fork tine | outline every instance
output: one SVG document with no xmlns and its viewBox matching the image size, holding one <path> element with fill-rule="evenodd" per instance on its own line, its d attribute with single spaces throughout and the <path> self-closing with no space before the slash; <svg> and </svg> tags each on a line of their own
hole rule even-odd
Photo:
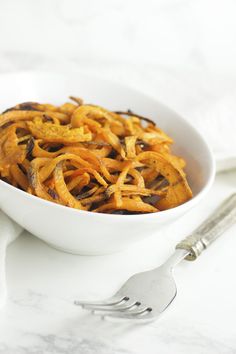
<svg viewBox="0 0 236 354">
<path fill-rule="evenodd" d="M 127 319 L 135 319 L 142 320 L 154 318 L 152 315 L 152 312 L 146 307 L 141 310 L 137 311 L 122 311 L 124 312 L 115 311 L 107 312 L 102 315 L 103 318 L 108 317 L 120 318 Z M 95 313 L 95 315 L 98 315 L 96 312 Z"/>
<path fill-rule="evenodd" d="M 113 306 L 114 305 L 104 306 L 89 306 L 85 305 L 83 308 L 88 310 L 97 311 L 122 311 L 131 310 L 132 308 L 136 308 L 141 305 L 140 302 L 136 302 L 127 300 L 124 305 L 120 305 L 120 303 L 117 304 Z M 123 302 L 121 303 L 123 304 Z"/>
<path fill-rule="evenodd" d="M 124 296 L 119 298 L 115 297 L 111 297 L 110 299 L 103 300 L 99 302 L 97 301 L 84 301 L 76 300 L 75 299 L 74 304 L 78 306 L 85 307 L 103 306 L 110 306 L 117 305 L 121 303 L 123 303 L 123 301 L 128 301 L 129 299 L 130 298 Z"/>
</svg>

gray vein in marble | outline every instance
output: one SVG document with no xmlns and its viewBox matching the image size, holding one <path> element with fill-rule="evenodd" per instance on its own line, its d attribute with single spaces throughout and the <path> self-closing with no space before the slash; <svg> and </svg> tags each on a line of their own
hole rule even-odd
<svg viewBox="0 0 236 354">
<path fill-rule="evenodd" d="M 102 354 L 109 354 L 113 353 L 120 354 L 132 354 L 132 352 L 118 347 L 111 342 L 113 341 L 107 342 L 102 339 L 81 337 L 79 332 L 77 336 L 73 336 L 70 334 L 47 334 L 45 335 L 32 333 L 28 332 L 29 333 L 24 334 L 22 340 L 29 344 L 23 345 L 13 345 L 15 344 L 8 345 L 0 343 L 0 354 L 68 354 L 93 354 L 97 353 Z M 33 345 L 29 345 L 30 342 Z"/>
</svg>

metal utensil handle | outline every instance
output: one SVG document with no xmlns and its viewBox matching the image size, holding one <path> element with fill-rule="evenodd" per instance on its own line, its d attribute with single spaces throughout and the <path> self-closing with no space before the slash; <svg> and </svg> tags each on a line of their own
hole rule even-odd
<svg viewBox="0 0 236 354">
<path fill-rule="evenodd" d="M 221 204 L 206 221 L 201 224 L 193 233 L 177 244 L 176 249 L 184 249 L 189 251 L 189 253 L 185 259 L 191 260 L 195 260 L 202 252 L 205 249 L 212 243 L 225 231 L 235 223 L 236 223 L 236 193 L 234 193 Z"/>
</svg>

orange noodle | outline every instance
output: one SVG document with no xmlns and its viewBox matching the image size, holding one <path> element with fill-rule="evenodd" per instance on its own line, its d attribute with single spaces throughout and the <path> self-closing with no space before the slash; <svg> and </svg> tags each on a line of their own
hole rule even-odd
<svg viewBox="0 0 236 354">
<path fill-rule="evenodd" d="M 124 112 L 113 112 L 101 107 L 90 104 L 84 104 L 80 98 L 70 97 L 74 103 L 66 103 L 60 106 L 30 102 L 19 104 L 7 110 L 0 115 L 0 178 L 6 182 L 29 193 L 52 202 L 77 209 L 98 212 L 114 214 L 128 214 L 151 213 L 172 208 L 184 203 L 192 197 L 192 193 L 187 181 L 184 170 L 185 162 L 183 158 L 173 155 L 170 148 L 173 140 L 164 132 L 149 118 L 143 117 L 130 111 Z"/>
</svg>

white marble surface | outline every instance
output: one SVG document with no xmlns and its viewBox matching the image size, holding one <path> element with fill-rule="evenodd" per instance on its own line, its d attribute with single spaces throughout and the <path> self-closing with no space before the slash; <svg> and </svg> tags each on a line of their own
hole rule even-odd
<svg viewBox="0 0 236 354">
<path fill-rule="evenodd" d="M 236 353 L 236 289 L 235 274 L 236 264 L 235 251 L 236 245 L 235 228 L 228 232 L 195 263 L 183 262 L 176 271 L 179 294 L 172 306 L 158 322 L 143 326 L 138 326 L 102 321 L 87 314 L 73 305 L 74 298 L 96 299 L 110 295 L 131 274 L 160 264 L 170 253 L 178 240 L 193 229 L 216 205 L 236 187 L 236 171 L 218 175 L 209 197 L 199 206 L 164 232 L 162 249 L 155 247 L 155 237 L 141 243 L 123 253 L 101 257 L 82 257 L 65 254 L 52 249 L 37 239 L 26 233 L 9 247 L 7 257 L 7 275 L 9 291 L 8 305 L 0 312 L 0 354 L 31 354 L 78 353 L 82 354 L 139 353 L 211 354 L 215 353 L 228 354 Z M 22 70 L 69 70 L 86 72 L 123 82 L 157 97 L 197 124 L 198 118 L 207 112 L 208 126 L 215 125 L 215 113 L 227 117 L 236 113 L 235 101 L 236 89 L 236 51 L 235 47 L 236 29 L 235 16 L 236 4 L 235 0 L 188 0 L 128 0 L 85 0 L 20 0 L 0 1 L 0 73 Z M 231 148 L 234 141 L 225 138 Z"/>
<path fill-rule="evenodd" d="M 0 315 L 0 354 L 25 354 L 80 353 L 87 354 L 134 353 L 141 354 L 172 353 L 211 354 L 215 353 L 228 354 L 236 353 L 236 328 L 235 324 L 236 308 L 236 290 L 235 273 L 236 265 L 235 250 L 236 244 L 235 227 L 230 230 L 210 248 L 195 262 L 183 262 L 177 268 L 175 273 L 178 286 L 178 296 L 170 308 L 157 322 L 146 325 L 133 325 L 106 320 L 102 320 L 72 305 L 75 298 L 90 299 L 100 299 L 112 294 L 122 283 L 125 279 L 135 272 L 157 266 L 170 254 L 177 241 L 191 230 L 225 197 L 235 189 L 236 172 L 229 172 L 218 176 L 207 200 L 163 232 L 163 246 L 157 250 L 155 237 L 140 243 L 125 252 L 108 256 L 88 257 L 65 254 L 49 247 L 41 241 L 26 233 L 9 246 L 7 257 L 7 275 L 9 291 L 9 299 L 7 305 Z"/>
</svg>

